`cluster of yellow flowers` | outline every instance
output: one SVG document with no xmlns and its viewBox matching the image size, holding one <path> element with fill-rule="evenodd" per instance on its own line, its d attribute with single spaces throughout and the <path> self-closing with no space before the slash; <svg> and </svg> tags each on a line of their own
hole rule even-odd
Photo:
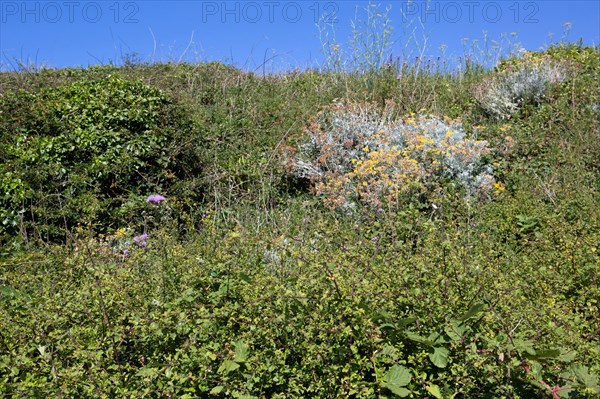
<svg viewBox="0 0 600 399">
<path fill-rule="evenodd" d="M 331 208 L 344 208 L 359 203 L 377 208 L 397 206 L 408 194 L 430 194 L 450 180 L 466 188 L 467 195 L 489 195 L 503 190 L 504 186 L 494 180 L 490 165 L 483 165 L 482 157 L 491 152 L 486 141 L 467 139 L 461 128 L 460 121 L 426 115 L 411 114 L 401 119 L 392 119 L 390 109 L 378 114 L 373 112 L 374 108 L 364 105 L 335 103 L 324 117 L 311 123 L 309 130 L 312 146 L 306 153 L 312 153 L 312 159 L 303 161 L 302 165 L 310 164 L 314 173 L 309 176 L 315 184 L 315 192 L 323 198 L 325 205 Z"/>
</svg>

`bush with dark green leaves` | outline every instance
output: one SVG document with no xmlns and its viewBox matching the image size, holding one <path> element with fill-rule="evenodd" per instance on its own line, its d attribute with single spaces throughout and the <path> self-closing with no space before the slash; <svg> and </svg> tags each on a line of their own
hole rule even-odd
<svg viewBox="0 0 600 399">
<path fill-rule="evenodd" d="M 0 98 L 0 148 L 2 177 L 0 181 L 3 195 L 0 199 L 1 230 L 6 234 L 13 234 L 18 231 L 26 237 L 32 235 L 44 239 L 62 239 L 77 224 L 94 225 L 101 231 L 109 227 L 121 226 L 137 217 L 136 207 L 149 195 L 157 192 L 169 196 L 189 199 L 199 195 L 199 188 L 189 184 L 202 168 L 196 149 L 200 140 L 182 106 L 167 97 L 159 90 L 134 80 L 128 80 L 109 75 L 104 78 L 89 81 L 83 80 L 53 88 L 36 91 L 7 91 Z"/>
</svg>

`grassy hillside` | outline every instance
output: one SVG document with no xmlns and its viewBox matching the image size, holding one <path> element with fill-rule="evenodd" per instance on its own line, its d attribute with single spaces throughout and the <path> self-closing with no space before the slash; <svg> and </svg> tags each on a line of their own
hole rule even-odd
<svg viewBox="0 0 600 399">
<path fill-rule="evenodd" d="M 362 73 L 300 72 L 262 77 L 220 64 L 133 64 L 73 69 L 8 72 L 0 73 L 0 392 L 4 397 L 343 398 L 593 398 L 600 394 L 600 288 L 599 284 L 600 252 L 600 50 L 573 45 L 563 45 L 505 60 L 492 71 L 468 64 L 461 72 L 449 71 L 433 61 L 412 66 L 394 63 Z"/>
</svg>

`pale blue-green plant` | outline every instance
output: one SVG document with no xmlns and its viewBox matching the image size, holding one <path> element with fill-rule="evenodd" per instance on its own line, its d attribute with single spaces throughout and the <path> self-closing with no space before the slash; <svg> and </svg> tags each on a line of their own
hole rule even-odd
<svg viewBox="0 0 600 399">
<path fill-rule="evenodd" d="M 474 95 L 479 104 L 488 114 L 497 119 L 508 119 L 518 112 L 524 104 L 529 103 L 537 104 L 543 101 L 546 90 L 550 84 L 560 83 L 568 78 L 568 70 L 566 66 L 548 57 L 538 58 L 530 56 L 526 53 L 522 61 L 514 67 L 510 67 L 492 75 L 474 87 Z"/>
</svg>

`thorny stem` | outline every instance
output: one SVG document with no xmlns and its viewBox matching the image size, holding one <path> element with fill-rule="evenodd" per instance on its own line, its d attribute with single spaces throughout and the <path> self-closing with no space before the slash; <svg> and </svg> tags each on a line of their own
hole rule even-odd
<svg viewBox="0 0 600 399">
<path fill-rule="evenodd" d="M 554 399 L 560 399 L 558 392 L 570 389 L 569 387 L 561 387 L 558 385 L 553 386 L 555 387 L 550 387 L 544 380 L 536 378 L 536 377 L 525 363 L 522 363 L 522 367 L 526 373 L 531 374 L 534 379 L 551 393 Z"/>
</svg>

